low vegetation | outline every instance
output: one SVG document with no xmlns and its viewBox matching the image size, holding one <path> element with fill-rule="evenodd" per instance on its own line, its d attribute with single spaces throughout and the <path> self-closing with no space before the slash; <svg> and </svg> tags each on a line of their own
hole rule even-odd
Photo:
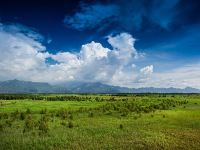
<svg viewBox="0 0 200 150">
<path fill-rule="evenodd" d="M 11 95 L 1 94 L 0 99 L 0 149 L 17 149 L 21 150 L 32 149 L 199 149 L 200 145 L 200 95 L 196 94 L 136 94 L 94 95 L 82 95 L 46 94 L 28 95 L 15 94 Z"/>
</svg>

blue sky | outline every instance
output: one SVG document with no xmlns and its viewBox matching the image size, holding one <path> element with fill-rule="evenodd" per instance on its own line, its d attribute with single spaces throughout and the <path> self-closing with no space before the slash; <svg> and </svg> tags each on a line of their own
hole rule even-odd
<svg viewBox="0 0 200 150">
<path fill-rule="evenodd" d="M 42 81 L 51 83 L 55 83 L 71 81 L 100 82 L 115 85 L 131 87 L 143 87 L 147 86 L 164 87 L 178 87 L 183 88 L 188 86 L 200 88 L 200 15 L 200 2 L 197 0 L 133 0 L 126 1 L 122 0 L 97 0 L 91 1 L 85 0 L 77 1 L 73 0 L 47 1 L 43 0 L 39 1 L 27 1 L 19 0 L 13 1 L 8 0 L 1 3 L 0 10 L 0 50 L 1 54 L 0 67 L 0 80 L 6 80 L 18 78 L 23 80 Z M 9 42 L 12 43 L 10 47 Z"/>
</svg>

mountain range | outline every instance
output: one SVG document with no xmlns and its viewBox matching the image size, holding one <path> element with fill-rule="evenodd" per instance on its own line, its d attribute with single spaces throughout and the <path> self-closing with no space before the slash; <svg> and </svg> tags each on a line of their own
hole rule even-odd
<svg viewBox="0 0 200 150">
<path fill-rule="evenodd" d="M 39 82 L 23 81 L 18 80 L 14 79 L 16 80 L 0 81 L 0 93 L 200 93 L 200 89 L 193 88 L 189 87 L 183 88 L 185 89 L 176 88 L 170 87 L 172 88 L 157 88 L 153 87 L 137 88 L 131 88 L 115 86 L 108 85 L 97 82 L 93 83 L 79 82 L 70 82 L 54 85 L 52 85 L 48 83 Z"/>
</svg>

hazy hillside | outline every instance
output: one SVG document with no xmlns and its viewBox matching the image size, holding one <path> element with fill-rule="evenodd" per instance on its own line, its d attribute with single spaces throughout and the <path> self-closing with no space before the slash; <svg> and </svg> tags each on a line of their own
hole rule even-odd
<svg viewBox="0 0 200 150">
<path fill-rule="evenodd" d="M 24 81 L 14 80 L 7 80 L 9 81 L 4 81 L 0 82 L 0 93 L 200 93 L 200 90 L 198 89 L 188 87 L 184 89 L 172 88 L 155 88 L 153 87 L 141 88 L 135 89 L 137 88 L 130 88 L 115 86 L 106 85 L 101 83 L 96 82 L 96 83 L 73 82 L 69 82 L 57 85 L 51 85 L 47 83 L 37 82 Z"/>
<path fill-rule="evenodd" d="M 47 83 L 37 82 L 24 81 L 14 80 L 10 80 L 6 81 L 0 82 L 0 93 L 54 93 L 67 92 L 66 89 L 57 87 L 58 86 L 53 86 Z"/>
</svg>

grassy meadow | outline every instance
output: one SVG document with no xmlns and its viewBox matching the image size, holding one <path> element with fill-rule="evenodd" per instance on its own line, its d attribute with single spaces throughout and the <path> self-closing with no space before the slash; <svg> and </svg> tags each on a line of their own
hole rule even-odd
<svg viewBox="0 0 200 150">
<path fill-rule="evenodd" d="M 71 149 L 78 150 L 80 149 L 85 150 L 112 149 L 114 150 L 119 149 L 123 150 L 136 149 L 159 149 L 174 150 L 172 149 L 196 150 L 200 149 L 200 94 L 140 94 L 92 95 L 58 94 L 42 94 L 32 95 L 28 95 L 0 95 L 0 149 L 4 150 L 15 149 L 13 150 L 50 149 L 62 150 Z"/>
</svg>

